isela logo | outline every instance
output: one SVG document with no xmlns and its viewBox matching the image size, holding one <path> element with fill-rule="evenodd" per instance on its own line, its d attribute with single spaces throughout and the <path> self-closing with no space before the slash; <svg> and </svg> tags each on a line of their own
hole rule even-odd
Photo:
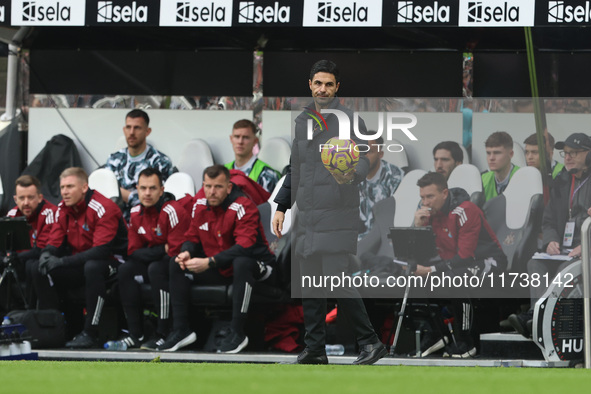
<svg viewBox="0 0 591 394">
<path fill-rule="evenodd" d="M 198 22 L 222 22 L 226 20 L 226 11 L 225 7 L 216 6 L 213 2 L 202 7 L 193 5 L 190 1 L 185 1 L 183 2 L 177 2 L 176 9 L 176 21 L 185 23 Z"/>
<path fill-rule="evenodd" d="M 97 6 L 97 22 L 106 23 L 131 22 L 137 22 L 144 23 L 148 21 L 148 6 L 139 6 L 135 0 L 131 5 L 122 6 L 113 4 L 113 1 L 98 1 Z"/>
<path fill-rule="evenodd" d="M 397 112 L 380 112 L 377 114 L 378 118 L 378 126 L 375 133 L 371 134 L 365 134 L 360 132 L 359 127 L 359 114 L 354 111 L 353 120 L 353 127 L 351 127 L 351 120 L 345 112 L 335 109 L 321 109 L 319 113 L 310 108 L 306 108 L 306 114 L 312 118 L 307 120 L 307 139 L 312 140 L 315 134 L 322 130 L 328 130 L 327 123 L 324 115 L 332 114 L 337 117 L 339 131 L 338 135 L 338 139 L 345 140 L 351 139 L 351 129 L 358 139 L 366 141 L 371 141 L 380 137 L 385 133 L 385 140 L 391 141 L 393 138 L 394 131 L 402 131 L 407 138 L 413 142 L 418 140 L 414 134 L 410 131 L 418 122 L 417 118 L 414 114 Z M 401 151 L 401 144 L 386 144 L 382 148 L 391 152 L 397 152 Z M 357 150 L 361 152 L 367 152 L 369 149 L 369 145 L 357 144 Z M 320 151 L 327 148 L 327 144 L 320 144 Z M 384 128 L 384 119 L 386 123 Z"/>
<path fill-rule="evenodd" d="M 368 22 L 368 7 L 358 5 L 357 2 L 353 2 L 352 6 L 333 6 L 333 2 L 318 2 L 318 10 L 317 21 L 325 23 L 338 22 Z"/>
<path fill-rule="evenodd" d="M 397 23 L 427 23 L 450 22 L 450 17 L 451 11 L 450 6 L 440 5 L 438 1 L 435 1 L 432 6 L 430 5 L 423 6 L 415 5 L 413 1 L 398 1 Z"/>
<path fill-rule="evenodd" d="M 239 8 L 238 23 L 290 23 L 290 6 L 280 6 L 279 2 L 275 2 L 273 6 L 255 6 L 255 1 L 244 1 L 239 3 Z"/>
<path fill-rule="evenodd" d="M 499 22 L 518 22 L 520 10 L 519 6 L 510 6 L 507 1 L 502 4 L 497 6 L 485 5 L 481 2 L 468 2 L 468 22 L 473 23 L 492 22 L 490 21 Z"/>
<path fill-rule="evenodd" d="M 51 5 L 39 4 L 35 1 L 26 1 L 22 3 L 22 22 L 65 22 L 70 21 L 71 15 L 71 7 L 61 5 L 59 1 Z"/>
<path fill-rule="evenodd" d="M 581 4 L 577 5 L 569 5 L 565 4 L 565 1 L 548 1 L 548 22 L 551 23 L 572 23 L 570 22 L 585 23 L 591 21 L 591 5 L 589 1 L 586 1 L 584 5 Z"/>
</svg>

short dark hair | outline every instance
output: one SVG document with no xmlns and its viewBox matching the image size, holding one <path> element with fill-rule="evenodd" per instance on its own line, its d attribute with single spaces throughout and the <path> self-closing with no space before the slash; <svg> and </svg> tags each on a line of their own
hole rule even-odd
<svg viewBox="0 0 591 394">
<path fill-rule="evenodd" d="M 337 84 L 340 82 L 340 73 L 338 68 L 336 64 L 332 61 L 323 59 L 318 61 L 312 66 L 309 79 L 313 80 L 314 75 L 320 72 L 324 72 L 329 73 L 334 75 Z"/>
<path fill-rule="evenodd" d="M 434 184 L 436 185 L 439 191 L 442 191 L 449 188 L 446 179 L 442 174 L 435 172 L 429 172 L 424 175 L 417 181 L 417 185 L 421 188 Z"/>
<path fill-rule="evenodd" d="M 555 144 L 555 140 L 551 133 L 547 132 L 549 142 L 551 147 L 553 148 Z"/>
<path fill-rule="evenodd" d="M 15 187 L 18 186 L 25 187 L 35 186 L 38 194 L 41 192 L 41 184 L 39 180 L 39 179 L 34 176 L 30 175 L 23 175 L 19 177 L 18 177 L 15 182 Z"/>
<path fill-rule="evenodd" d="M 537 134 L 535 133 L 533 134 L 532 134 L 525 139 L 523 143 L 527 145 L 536 145 L 536 147 L 538 143 L 537 140 Z M 543 142 L 545 145 L 546 141 L 545 136 L 542 136 Z"/>
<path fill-rule="evenodd" d="M 144 169 L 139 173 L 138 178 L 139 182 L 139 178 L 143 176 L 148 177 L 152 177 L 150 176 L 156 175 L 159 181 L 159 185 L 163 187 L 163 177 L 161 171 L 157 168 L 151 167 L 149 167 Z"/>
<path fill-rule="evenodd" d="M 238 129 L 241 128 L 249 128 L 256 137 L 257 132 L 257 128 L 255 124 L 251 121 L 247 119 L 241 119 L 233 124 L 232 130 Z"/>
<path fill-rule="evenodd" d="M 454 161 L 459 162 L 463 162 L 463 152 L 460 146 L 457 142 L 451 141 L 444 141 L 439 143 L 434 147 L 433 152 L 433 156 L 435 156 L 437 150 L 444 149 L 450 152 Z"/>
<path fill-rule="evenodd" d="M 224 174 L 228 182 L 229 180 L 230 182 L 230 172 L 225 166 L 220 164 L 216 164 L 206 168 L 203 173 L 203 181 L 206 175 L 211 179 L 216 178 L 222 174 Z"/>
<path fill-rule="evenodd" d="M 146 125 L 149 125 L 150 120 L 148 114 L 144 111 L 140 109 L 134 109 L 127 113 L 126 118 L 143 118 L 146 123 Z"/>
<path fill-rule="evenodd" d="M 513 149 L 513 140 L 511 136 L 506 132 L 502 131 L 498 131 L 493 133 L 489 136 L 485 142 L 485 147 L 496 147 L 500 146 L 504 147 L 508 149 Z"/>
<path fill-rule="evenodd" d="M 375 141 L 374 145 L 375 144 L 380 145 L 384 144 L 384 141 L 382 136 L 379 137 L 369 141 Z M 372 134 L 376 132 L 372 130 L 371 130 L 367 132 L 370 134 Z"/>
</svg>

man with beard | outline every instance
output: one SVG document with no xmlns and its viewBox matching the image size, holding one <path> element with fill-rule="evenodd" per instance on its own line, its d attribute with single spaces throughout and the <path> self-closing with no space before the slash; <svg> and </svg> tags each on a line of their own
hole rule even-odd
<svg viewBox="0 0 591 394">
<path fill-rule="evenodd" d="M 147 113 L 139 109 L 135 109 L 126 114 L 125 124 L 123 131 L 128 146 L 110 155 L 105 166 L 115 174 L 119 183 L 121 196 L 126 205 L 124 211 L 124 217 L 129 220 L 130 209 L 140 203 L 137 190 L 137 184 L 139 173 L 146 168 L 157 168 L 162 174 L 163 183 L 176 170 L 173 166 L 170 158 L 147 143 L 146 139 L 151 134 L 152 130 L 149 126 L 149 117 Z"/>
<path fill-rule="evenodd" d="M 278 207 L 272 222 L 273 232 L 280 238 L 286 211 L 296 201 L 298 208 L 294 246 L 292 252 L 300 266 L 301 277 L 296 279 L 343 276 L 349 275 L 350 255 L 355 254 L 357 249 L 359 206 L 359 195 L 358 184 L 365 180 L 369 172 L 369 160 L 362 154 L 355 169 L 345 174 L 330 172 L 323 165 L 319 148 L 332 138 L 339 135 L 339 120 L 336 114 L 348 116 L 350 125 L 354 124 L 352 111 L 341 104 L 335 96 L 340 86 L 338 67 L 332 61 L 320 60 L 313 65 L 309 75 L 309 85 L 313 100 L 295 120 L 295 137 L 292 144 L 291 165 L 283 184 L 275 199 Z M 388 352 L 377 336 L 370 322 L 364 303 L 355 287 L 342 286 L 331 291 L 330 296 L 337 299 L 339 318 L 350 323 L 360 349 L 360 354 L 353 364 L 374 364 Z M 325 287 L 313 288 L 300 282 L 306 332 L 304 340 L 307 346 L 297 359 L 298 364 L 328 364 L 328 359 L 325 350 L 327 301 L 328 291 Z M 314 111 L 323 115 L 325 128 L 318 125 L 312 130 L 308 130 L 309 113 Z M 358 127 L 362 133 L 366 133 L 365 123 L 360 119 Z M 350 130 L 352 138 L 359 144 L 363 142 Z"/>
<path fill-rule="evenodd" d="M 26 217 L 27 222 L 31 225 L 30 234 L 30 241 L 31 249 L 17 252 L 17 257 L 21 264 L 16 264 L 16 271 L 21 279 L 27 269 L 26 279 L 27 287 L 27 301 L 30 305 L 34 302 L 33 287 L 31 280 L 31 274 L 28 272 L 39 257 L 43 248 L 45 248 L 49 240 L 52 227 L 55 220 L 55 214 L 57 207 L 53 204 L 45 199 L 41 193 L 41 183 L 36 177 L 29 175 L 21 175 L 15 182 L 15 192 L 14 199 L 16 206 L 8 212 L 7 217 Z"/>
</svg>

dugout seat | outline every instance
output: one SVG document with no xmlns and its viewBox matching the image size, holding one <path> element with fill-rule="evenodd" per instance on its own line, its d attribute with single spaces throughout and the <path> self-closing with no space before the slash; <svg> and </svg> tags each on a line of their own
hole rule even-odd
<svg viewBox="0 0 591 394">
<path fill-rule="evenodd" d="M 193 179 L 196 191 L 202 188 L 203 171 L 208 167 L 214 164 L 214 162 L 211 150 L 207 142 L 201 139 L 192 139 L 185 144 L 181 152 L 177 167 L 179 171 L 189 174 Z"/>
<path fill-rule="evenodd" d="M 491 199 L 484 204 L 483 209 L 488 222 L 495 233 L 508 259 L 507 271 L 516 272 L 525 272 L 527 263 L 537 249 L 537 240 L 541 229 L 542 217 L 544 208 L 542 178 L 538 170 L 533 167 L 521 167 L 513 176 L 503 194 Z"/>
<path fill-rule="evenodd" d="M 513 146 L 514 155 L 513 156 L 511 160 L 513 164 L 522 168 L 527 166 L 527 162 L 526 162 L 524 149 L 518 142 L 514 141 Z"/>
<path fill-rule="evenodd" d="M 470 164 L 470 156 L 468 153 L 468 152 L 465 147 L 461 144 L 459 144 L 460 147 L 463 153 L 463 159 L 462 163 L 465 164 Z"/>
<path fill-rule="evenodd" d="M 417 170 L 413 170 L 404 176 L 393 196 L 396 202 L 396 206 L 394 218 L 394 227 L 407 227 L 412 226 L 414 219 L 414 214 L 420 201 L 419 188 L 417 185 L 417 181 L 426 173 L 426 171 L 418 169 Z"/>
<path fill-rule="evenodd" d="M 187 194 L 194 196 L 195 194 L 195 185 L 193 179 L 189 174 L 182 172 L 173 173 L 164 183 L 164 190 L 174 195 L 176 200 L 180 200 L 182 198 Z"/>
<path fill-rule="evenodd" d="M 119 185 L 117 179 L 115 175 L 111 170 L 104 168 L 99 168 L 91 173 L 88 178 L 88 184 L 90 188 L 97 191 L 106 197 L 116 202 L 121 198 Z"/>
<path fill-rule="evenodd" d="M 283 173 L 284 168 L 289 164 L 291 153 L 291 149 L 289 144 L 284 138 L 276 137 L 263 141 L 258 157 L 262 161 L 269 165 L 278 172 Z"/>
<path fill-rule="evenodd" d="M 374 223 L 369 233 L 362 239 L 358 242 L 358 251 L 357 255 L 360 256 L 367 252 L 380 256 L 394 257 L 392 242 L 389 238 L 390 231 L 390 227 L 411 227 L 414 221 L 414 214 L 418 207 L 420 201 L 419 188 L 416 184 L 418 180 L 427 172 L 423 170 L 413 170 L 406 175 L 402 180 L 394 195 L 378 202 L 373 206 Z"/>
<path fill-rule="evenodd" d="M 477 205 L 481 209 L 485 201 L 485 197 L 482 186 L 482 181 L 480 173 L 476 166 L 469 164 L 461 164 L 453 170 L 448 180 L 448 188 L 458 187 L 464 189 L 470 196 L 470 201 Z"/>
</svg>

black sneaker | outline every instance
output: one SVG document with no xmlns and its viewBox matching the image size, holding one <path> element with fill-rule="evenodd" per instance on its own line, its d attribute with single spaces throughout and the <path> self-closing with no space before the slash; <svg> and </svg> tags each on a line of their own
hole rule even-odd
<svg viewBox="0 0 591 394">
<path fill-rule="evenodd" d="M 526 338 L 531 338 L 531 329 L 533 318 L 533 311 L 529 311 L 519 314 L 511 314 L 507 319 L 513 328 L 519 333 Z"/>
<path fill-rule="evenodd" d="M 141 345 L 140 349 L 147 350 L 151 350 L 153 351 L 158 350 L 158 347 L 163 345 L 164 344 L 166 339 L 163 335 L 157 333 L 153 336 L 147 341 Z"/>
<path fill-rule="evenodd" d="M 217 352 L 220 353 L 225 353 L 234 354 L 239 352 L 247 346 L 249 341 L 247 336 L 243 334 L 240 335 L 232 331 L 227 337 L 223 339 L 221 344 Z"/>
<path fill-rule="evenodd" d="M 422 351 L 419 357 L 426 357 L 435 353 L 442 349 L 450 343 L 449 338 L 446 336 L 440 337 L 429 334 L 426 334 L 421 341 L 421 347 Z M 413 357 L 417 357 L 416 352 L 409 355 Z"/>
<path fill-rule="evenodd" d="M 196 341 L 197 335 L 189 329 L 185 330 L 175 330 L 170 333 L 162 345 L 158 346 L 156 350 L 161 351 L 172 352 L 176 351 L 181 348 L 189 345 Z"/>
<path fill-rule="evenodd" d="M 118 340 L 116 345 L 113 347 L 123 350 L 124 348 L 126 349 L 139 348 L 144 338 L 143 336 L 139 338 L 134 337 L 131 334 Z M 105 348 L 107 349 L 106 345 L 105 343 Z"/>
<path fill-rule="evenodd" d="M 476 356 L 478 350 L 474 346 L 470 341 L 463 342 L 459 340 L 457 343 L 453 343 L 447 346 L 445 351 L 442 357 L 461 358 L 470 358 Z"/>
<path fill-rule="evenodd" d="M 77 335 L 70 341 L 65 344 L 65 348 L 80 349 L 95 348 L 99 348 L 100 346 L 98 339 L 93 336 L 85 331 L 83 331 Z"/>
</svg>

